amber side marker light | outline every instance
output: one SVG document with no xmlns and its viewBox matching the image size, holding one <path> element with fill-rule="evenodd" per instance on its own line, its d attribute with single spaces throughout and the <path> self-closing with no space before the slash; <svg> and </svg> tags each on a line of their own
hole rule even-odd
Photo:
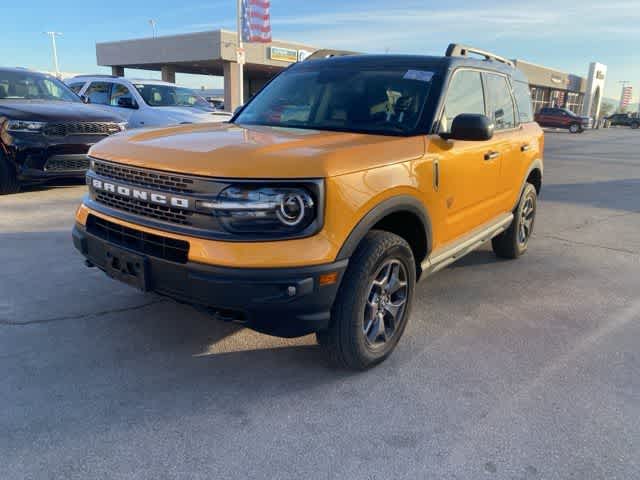
<svg viewBox="0 0 640 480">
<path fill-rule="evenodd" d="M 337 282 L 338 276 L 338 272 L 330 272 L 332 273 L 328 273 L 320 275 L 319 280 L 319 285 L 321 286 L 333 284 Z"/>
</svg>

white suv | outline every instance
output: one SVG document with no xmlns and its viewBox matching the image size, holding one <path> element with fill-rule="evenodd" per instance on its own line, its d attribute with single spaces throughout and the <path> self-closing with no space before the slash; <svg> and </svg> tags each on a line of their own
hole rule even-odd
<svg viewBox="0 0 640 480">
<path fill-rule="evenodd" d="M 78 76 L 64 81 L 72 90 L 92 104 L 97 105 L 103 105 L 112 109 L 128 120 L 128 128 L 134 128 L 188 123 L 219 122 L 228 121 L 231 117 L 230 113 L 216 110 L 203 98 L 198 95 L 194 90 L 163 81 L 130 79 L 106 75 Z"/>
</svg>

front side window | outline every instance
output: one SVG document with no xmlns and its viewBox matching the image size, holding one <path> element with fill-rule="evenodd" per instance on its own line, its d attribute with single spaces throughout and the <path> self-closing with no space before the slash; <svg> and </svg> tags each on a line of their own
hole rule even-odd
<svg viewBox="0 0 640 480">
<path fill-rule="evenodd" d="M 78 102 L 81 100 L 64 84 L 55 78 L 33 73 L 26 71 L 0 71 L 0 100 L 44 100 L 74 102 Z"/>
<path fill-rule="evenodd" d="M 306 129 L 344 131 L 378 134 L 411 134 L 417 127 L 431 84 L 432 72 L 402 68 L 383 68 L 373 67 L 361 69 L 329 66 L 322 64 L 321 70 L 314 65 L 305 65 L 286 71 L 275 79 L 256 97 L 248 104 L 235 120 L 238 124 L 271 126 Z"/>
<path fill-rule="evenodd" d="M 92 82 L 89 87 L 85 93 L 85 95 L 89 98 L 91 103 L 94 104 L 109 105 L 110 95 L 112 84 L 108 82 Z"/>
<path fill-rule="evenodd" d="M 115 83 L 112 88 L 110 100 L 109 104 L 112 106 L 121 106 L 122 102 L 121 100 L 126 101 L 129 105 L 133 105 L 133 98 L 128 88 L 121 84 Z"/>
<path fill-rule="evenodd" d="M 179 87 L 171 85 L 153 84 L 146 84 L 136 83 L 134 86 L 144 100 L 146 104 L 152 107 L 173 107 L 177 106 L 184 107 L 191 107 L 201 109 L 213 109 L 206 100 L 189 88 Z"/>
<path fill-rule="evenodd" d="M 455 73 L 450 83 L 446 96 L 445 104 L 440 122 L 439 133 L 449 133 L 454 118 L 460 114 L 485 114 L 485 103 L 481 75 L 479 71 L 465 70 L 460 70 Z"/>
<path fill-rule="evenodd" d="M 514 81 L 513 88 L 519 115 L 519 119 L 520 123 L 527 123 L 533 121 L 532 102 L 529 85 L 526 82 Z"/>
<path fill-rule="evenodd" d="M 486 79 L 488 98 L 488 107 L 489 117 L 494 123 L 496 130 L 501 130 L 515 128 L 516 124 L 514 105 L 509 84 L 506 77 L 498 74 L 486 73 Z"/>
</svg>

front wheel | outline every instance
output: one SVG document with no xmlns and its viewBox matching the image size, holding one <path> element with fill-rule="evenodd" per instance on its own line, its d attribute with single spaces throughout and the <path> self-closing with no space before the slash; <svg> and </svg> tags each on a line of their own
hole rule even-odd
<svg viewBox="0 0 640 480">
<path fill-rule="evenodd" d="M 521 196 L 520 201 L 514 212 L 514 218 L 508 229 L 492 239 L 492 246 L 495 254 L 499 257 L 513 259 L 517 258 L 526 252 L 530 238 L 533 232 L 537 207 L 537 192 L 533 184 L 527 183 Z"/>
<path fill-rule="evenodd" d="M 17 193 L 20 189 L 20 185 L 15 173 L 15 172 L 7 160 L 0 153 L 0 195 Z"/>
<path fill-rule="evenodd" d="M 416 279 L 416 268 L 412 250 L 404 239 L 392 233 L 373 230 L 364 238 L 351 259 L 332 310 L 331 328 L 317 334 L 318 341 L 327 351 L 332 361 L 340 366 L 357 370 L 364 370 L 381 362 L 389 356 L 395 348 L 405 329 L 411 309 Z"/>
<path fill-rule="evenodd" d="M 579 133 L 582 131 L 581 125 L 577 123 L 574 123 L 569 126 L 569 131 L 574 134 Z"/>
<path fill-rule="evenodd" d="M 634 122 L 631 124 L 631 128 L 634 129 L 638 129 L 640 127 L 640 123 L 636 122 Z"/>
</svg>

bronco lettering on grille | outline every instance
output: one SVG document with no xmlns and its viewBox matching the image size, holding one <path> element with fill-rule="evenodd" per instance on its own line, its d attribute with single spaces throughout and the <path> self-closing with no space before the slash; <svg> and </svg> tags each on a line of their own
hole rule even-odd
<svg viewBox="0 0 640 480">
<path fill-rule="evenodd" d="M 145 201 L 159 205 L 168 205 L 174 207 L 186 209 L 190 209 L 190 199 L 166 194 L 157 193 L 133 187 L 124 186 L 94 178 L 90 181 L 93 189 L 114 193 L 120 196 Z"/>
</svg>

